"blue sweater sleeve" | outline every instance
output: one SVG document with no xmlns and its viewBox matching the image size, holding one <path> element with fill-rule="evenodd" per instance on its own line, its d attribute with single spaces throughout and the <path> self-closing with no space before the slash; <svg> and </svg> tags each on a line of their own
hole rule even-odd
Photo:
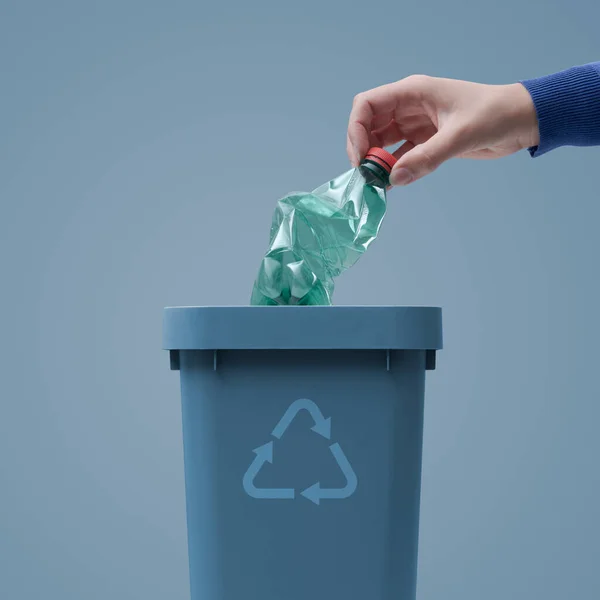
<svg viewBox="0 0 600 600">
<path fill-rule="evenodd" d="M 600 145 L 600 62 L 574 67 L 548 76 L 521 81 L 532 97 L 537 115 L 539 127 L 540 139 L 539 145 L 528 149 L 531 155 L 536 157 L 561 146 L 589 146 Z"/>
</svg>

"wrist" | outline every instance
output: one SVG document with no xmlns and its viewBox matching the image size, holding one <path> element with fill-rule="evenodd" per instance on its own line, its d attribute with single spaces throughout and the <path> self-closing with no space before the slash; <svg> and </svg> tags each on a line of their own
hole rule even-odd
<svg viewBox="0 0 600 600">
<path fill-rule="evenodd" d="M 540 136 L 538 120 L 535 106 L 532 97 L 526 88 L 520 83 L 515 83 L 504 86 L 509 109 L 511 112 L 511 120 L 513 123 L 516 140 L 521 149 L 531 148 L 538 145 Z"/>
</svg>

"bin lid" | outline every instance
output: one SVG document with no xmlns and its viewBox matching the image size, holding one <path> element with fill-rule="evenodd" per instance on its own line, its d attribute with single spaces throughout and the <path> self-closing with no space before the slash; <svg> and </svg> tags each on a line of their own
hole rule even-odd
<svg viewBox="0 0 600 600">
<path fill-rule="evenodd" d="M 164 309 L 163 328 L 163 348 L 167 350 L 272 349 L 390 349 L 437 350 L 442 348 L 441 307 L 382 306 L 222 306 L 218 307 L 169 307 Z"/>
</svg>

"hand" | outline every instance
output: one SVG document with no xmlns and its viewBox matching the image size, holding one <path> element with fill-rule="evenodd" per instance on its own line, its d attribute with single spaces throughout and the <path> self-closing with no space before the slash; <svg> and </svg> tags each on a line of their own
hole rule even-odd
<svg viewBox="0 0 600 600">
<path fill-rule="evenodd" d="M 357 166 L 371 146 L 385 147 L 405 141 L 394 153 L 398 160 L 390 175 L 391 185 L 406 185 L 432 172 L 444 162 L 453 157 L 480 159 L 499 158 L 539 144 L 539 133 L 535 109 L 529 93 L 521 84 L 489 85 L 418 75 L 413 75 L 397 82 L 379 87 L 357 95 L 354 100 L 348 128 L 347 151 L 353 165 Z"/>
</svg>

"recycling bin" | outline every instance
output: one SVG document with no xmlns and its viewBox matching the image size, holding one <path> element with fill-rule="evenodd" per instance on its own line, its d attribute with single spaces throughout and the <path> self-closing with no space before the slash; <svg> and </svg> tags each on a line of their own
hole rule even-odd
<svg viewBox="0 0 600 600">
<path fill-rule="evenodd" d="M 170 352 L 171 368 L 180 372 L 190 575 L 192 600 L 393 600 L 415 600 L 416 586 L 425 371 L 435 368 L 436 351 L 442 348 L 441 309 L 433 307 L 289 307 L 178 307 L 164 309 L 163 347 Z"/>
</svg>

